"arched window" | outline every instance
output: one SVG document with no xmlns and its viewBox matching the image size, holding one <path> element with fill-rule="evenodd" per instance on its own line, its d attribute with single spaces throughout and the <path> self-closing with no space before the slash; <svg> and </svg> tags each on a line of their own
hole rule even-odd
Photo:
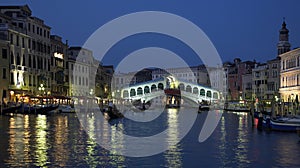
<svg viewBox="0 0 300 168">
<path fill-rule="evenodd" d="M 211 97 L 212 95 L 211 96 L 211 91 L 207 91 L 206 95 L 207 97 Z"/>
<path fill-rule="evenodd" d="M 135 96 L 136 96 L 136 92 L 135 89 L 131 89 L 130 92 L 130 97 Z"/>
<path fill-rule="evenodd" d="M 190 85 L 189 84 L 186 88 L 186 92 L 190 92 L 191 94 L 192 90 L 192 89 Z"/>
<path fill-rule="evenodd" d="M 180 83 L 178 87 L 179 89 L 184 91 L 185 89 L 185 87 L 183 83 Z"/>
<path fill-rule="evenodd" d="M 193 93 L 198 95 L 199 93 L 199 89 L 196 87 L 193 88 Z"/>
<path fill-rule="evenodd" d="M 156 91 L 156 85 L 154 83 L 151 87 L 151 92 Z"/>
<path fill-rule="evenodd" d="M 123 92 L 123 96 L 124 98 L 128 98 L 129 96 L 129 94 L 127 90 L 124 90 Z"/>
<path fill-rule="evenodd" d="M 143 95 L 143 90 L 140 86 L 137 90 L 137 95 Z"/>
<path fill-rule="evenodd" d="M 150 92 L 149 86 L 145 86 L 144 91 L 145 95 L 147 93 L 151 93 Z"/>
<path fill-rule="evenodd" d="M 164 88 L 164 85 L 161 83 L 158 84 L 158 89 L 161 90 L 165 89 Z"/>
<path fill-rule="evenodd" d="M 205 90 L 203 89 L 200 90 L 200 95 L 203 96 L 205 96 Z"/>
<path fill-rule="evenodd" d="M 218 99 L 218 93 L 216 92 L 213 93 L 213 98 L 216 99 Z"/>
</svg>

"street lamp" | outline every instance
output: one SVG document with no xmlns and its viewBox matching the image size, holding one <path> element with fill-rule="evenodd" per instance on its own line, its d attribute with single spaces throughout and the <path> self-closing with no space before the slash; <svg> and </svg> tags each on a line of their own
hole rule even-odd
<svg viewBox="0 0 300 168">
<path fill-rule="evenodd" d="M 40 87 L 38 89 L 42 94 L 43 96 L 44 92 L 45 89 L 43 84 L 40 84 Z"/>
</svg>

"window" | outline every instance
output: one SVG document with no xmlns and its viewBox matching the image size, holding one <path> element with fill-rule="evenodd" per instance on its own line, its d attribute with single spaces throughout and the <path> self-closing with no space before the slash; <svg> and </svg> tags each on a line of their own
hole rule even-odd
<svg viewBox="0 0 300 168">
<path fill-rule="evenodd" d="M 32 24 L 28 23 L 28 30 L 30 33 L 31 29 L 31 25 Z"/>
<path fill-rule="evenodd" d="M 32 25 L 32 32 L 35 33 L 35 25 Z"/>
<path fill-rule="evenodd" d="M 32 49 L 35 50 L 36 48 L 36 43 L 33 39 L 32 41 Z"/>
<path fill-rule="evenodd" d="M 10 76 L 10 81 L 11 85 L 14 85 L 14 74 L 12 72 Z"/>
<path fill-rule="evenodd" d="M 16 38 L 17 36 L 16 41 L 16 45 L 19 46 L 19 36 L 17 34 Z"/>
<path fill-rule="evenodd" d="M 11 53 L 10 60 L 11 64 L 14 64 L 14 57 L 12 51 Z"/>
<path fill-rule="evenodd" d="M 22 47 L 25 48 L 25 40 L 23 36 L 22 39 Z"/>
<path fill-rule="evenodd" d="M 13 44 L 13 34 L 10 34 L 10 44 Z"/>
<path fill-rule="evenodd" d="M 39 34 L 40 30 L 39 32 L 39 27 L 37 27 L 37 34 Z"/>
<path fill-rule="evenodd" d="M 28 58 L 28 65 L 31 69 L 32 64 L 31 66 L 31 55 L 29 55 Z"/>
<path fill-rule="evenodd" d="M 21 28 L 23 28 L 23 23 L 19 23 L 18 26 Z"/>
<path fill-rule="evenodd" d="M 36 59 L 34 55 L 33 58 L 33 68 L 36 68 Z"/>
<path fill-rule="evenodd" d="M 21 61 L 21 59 L 18 52 L 17 54 L 17 65 L 21 65 L 20 63 Z"/>
<path fill-rule="evenodd" d="M 2 78 L 2 79 L 6 79 L 6 68 L 3 68 L 3 69 L 2 73 L 3 71 Z"/>
<path fill-rule="evenodd" d="M 3 59 L 7 59 L 7 49 L 6 48 L 2 48 L 2 57 Z"/>
<path fill-rule="evenodd" d="M 31 49 L 31 41 L 32 40 L 28 39 L 28 48 Z"/>
<path fill-rule="evenodd" d="M 22 60 L 22 66 L 26 66 L 26 65 L 25 61 L 26 63 L 25 59 L 25 55 L 23 55 L 23 60 L 22 58 L 23 62 Z"/>
</svg>

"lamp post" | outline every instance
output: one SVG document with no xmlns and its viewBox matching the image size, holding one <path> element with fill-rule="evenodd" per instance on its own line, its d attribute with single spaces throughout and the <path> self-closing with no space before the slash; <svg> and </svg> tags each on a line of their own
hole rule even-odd
<svg viewBox="0 0 300 168">
<path fill-rule="evenodd" d="M 44 91 L 45 89 L 43 84 L 40 84 L 39 88 L 38 89 L 41 93 L 42 97 L 44 95 Z M 42 101 L 41 104 L 43 104 L 43 99 L 40 101 Z"/>
<path fill-rule="evenodd" d="M 40 87 L 38 89 L 41 93 L 42 96 L 44 93 L 44 91 L 45 89 L 43 84 L 40 84 Z"/>
</svg>

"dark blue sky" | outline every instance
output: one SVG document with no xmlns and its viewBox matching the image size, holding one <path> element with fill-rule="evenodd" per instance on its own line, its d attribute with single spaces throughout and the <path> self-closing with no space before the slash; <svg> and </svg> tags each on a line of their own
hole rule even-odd
<svg viewBox="0 0 300 168">
<path fill-rule="evenodd" d="M 33 15 L 43 19 L 45 23 L 52 27 L 52 34 L 57 34 L 68 40 L 70 45 L 83 45 L 89 36 L 102 25 L 109 21 L 122 15 L 134 12 L 149 10 L 161 11 L 173 13 L 183 17 L 191 21 L 197 25 L 206 33 L 217 49 L 223 61 L 231 60 L 236 57 L 240 57 L 243 60 L 251 60 L 255 59 L 260 62 L 275 58 L 276 56 L 276 45 L 278 41 L 278 32 L 281 27 L 283 17 L 286 17 L 287 26 L 290 31 L 290 42 L 293 48 L 300 46 L 300 0 L 289 0 L 285 1 L 279 0 L 253 0 L 249 1 L 237 0 L 216 1 L 212 0 L 206 2 L 198 0 L 189 1 L 167 0 L 132 0 L 128 1 L 122 0 L 98 1 L 63 1 L 59 0 L 41 1 L 2 0 L 1 5 L 19 5 L 28 4 L 33 12 Z M 108 57 L 105 62 L 106 64 L 114 63 L 115 58 Z M 125 54 L 120 51 L 122 53 L 113 52 L 120 55 Z M 188 62 L 195 62 L 191 58 Z M 129 46 L 133 45 L 131 41 Z"/>
</svg>

